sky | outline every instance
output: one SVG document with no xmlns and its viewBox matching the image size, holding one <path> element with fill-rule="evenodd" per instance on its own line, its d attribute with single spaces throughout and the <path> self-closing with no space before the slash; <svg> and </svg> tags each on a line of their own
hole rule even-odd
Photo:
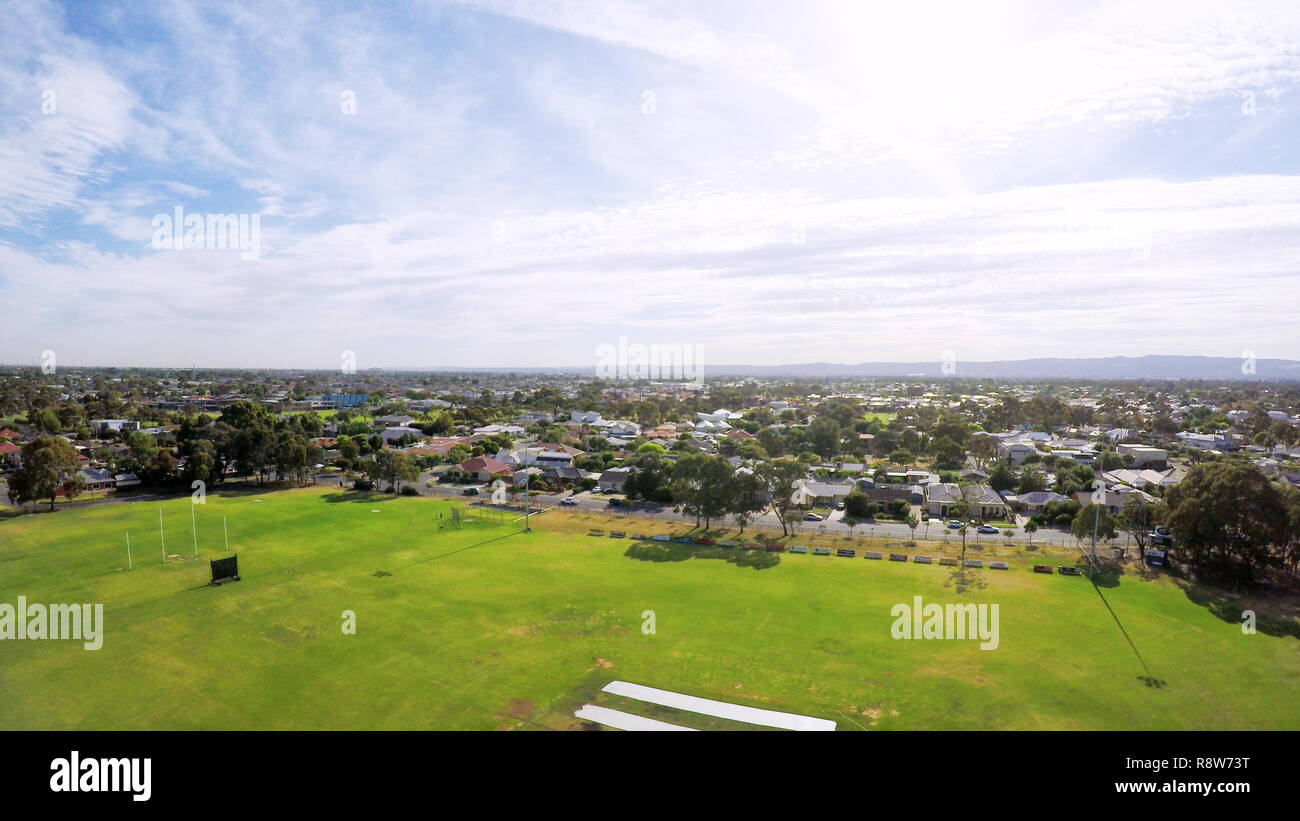
<svg viewBox="0 0 1300 821">
<path fill-rule="evenodd" d="M 0 363 L 37 364 L 48 350 L 64 365 L 340 368 L 393 368 L 586 366 L 611 344 L 693 346 L 701 364 L 912 362 L 1166 354 L 1300 358 L 1300 5 L 1283 3 L 936 3 L 566 0 L 385 3 L 44 3 L 8 0 L 0 45 Z M 244 218 L 244 249 L 215 247 L 224 214 Z M 200 222 L 194 247 L 171 247 L 176 209 Z"/>
</svg>

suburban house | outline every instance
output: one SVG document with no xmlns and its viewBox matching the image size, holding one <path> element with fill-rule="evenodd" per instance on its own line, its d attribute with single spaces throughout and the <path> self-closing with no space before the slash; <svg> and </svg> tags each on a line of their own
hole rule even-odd
<svg viewBox="0 0 1300 821">
<path fill-rule="evenodd" d="M 954 505 L 961 501 L 961 492 L 958 485 L 951 483 L 934 483 L 926 486 L 926 510 L 931 517 L 940 518 L 947 518 Z"/>
<path fill-rule="evenodd" d="M 600 490 L 607 492 L 622 492 L 626 481 L 631 472 L 630 468 L 623 467 L 621 468 L 611 468 L 604 471 L 600 474 L 598 481 L 598 486 Z"/>
<path fill-rule="evenodd" d="M 1068 502 L 1069 498 L 1061 494 L 1050 491 L 1033 491 L 1015 497 L 1021 511 L 1028 513 L 1032 515 L 1042 513 L 1047 505 L 1054 502 Z"/>
<path fill-rule="evenodd" d="M 379 434 L 383 441 L 390 443 L 401 439 L 406 436 L 413 436 L 416 438 L 420 438 L 424 437 L 424 433 L 417 428 L 400 426 L 386 428 Z"/>
<path fill-rule="evenodd" d="M 911 502 L 913 490 L 911 487 L 900 485 L 883 485 L 871 487 L 859 488 L 859 491 L 871 501 L 883 505 L 887 505 L 896 500 L 903 500 Z"/>
<path fill-rule="evenodd" d="M 139 422 L 120 419 L 99 419 L 91 421 L 90 426 L 91 431 L 97 435 L 102 435 L 110 431 L 116 432 L 131 431 L 139 430 L 141 426 Z"/>
<path fill-rule="evenodd" d="M 1023 465 L 1026 459 L 1032 455 L 1041 455 L 1037 447 L 1025 442 L 999 442 L 997 447 L 999 458 L 1015 466 Z"/>
<path fill-rule="evenodd" d="M 1183 431 L 1176 434 L 1177 438 L 1181 441 L 1184 446 L 1194 448 L 1206 450 L 1223 450 L 1231 447 L 1231 439 L 1229 435 L 1224 433 L 1206 434 Z"/>
<path fill-rule="evenodd" d="M 483 456 L 478 456 L 461 463 L 455 467 L 460 474 L 472 477 L 480 481 L 489 482 L 496 478 L 511 478 L 513 474 L 512 467 L 491 457 Z"/>
<path fill-rule="evenodd" d="M 381 423 L 386 426 L 396 426 L 403 427 L 408 426 L 415 421 L 415 417 L 404 415 L 395 414 L 379 417 L 374 422 Z"/>
<path fill-rule="evenodd" d="M 509 436 L 522 436 L 525 432 L 525 428 L 518 425 L 506 425 L 490 424 L 476 428 L 472 432 L 472 436 L 481 437 L 501 434 Z"/>
<path fill-rule="evenodd" d="M 791 496 L 795 505 L 818 506 L 829 506 L 843 500 L 854 488 L 853 482 L 819 482 L 807 480 L 801 480 Z"/>
<path fill-rule="evenodd" d="M 1007 518 L 1007 507 L 1003 500 L 989 485 L 980 484 L 962 487 L 963 495 L 969 508 L 969 515 L 973 518 L 978 518 L 986 521 Z"/>
<path fill-rule="evenodd" d="M 1100 476 L 1108 485 L 1121 485 L 1143 490 L 1148 484 L 1160 487 L 1169 487 L 1178 484 L 1186 476 L 1186 471 L 1182 469 L 1172 469 L 1161 471 L 1149 469 L 1142 470 L 1122 469 L 1105 472 Z"/>
<path fill-rule="evenodd" d="M 16 469 L 20 466 L 21 452 L 21 447 L 6 440 L 0 440 L 0 461 L 9 467 Z"/>
<path fill-rule="evenodd" d="M 735 420 L 743 418 L 742 414 L 733 412 L 724 408 L 720 408 L 711 413 L 697 412 L 697 418 L 702 422 L 706 421 L 711 423 L 726 422 L 729 420 Z"/>
<path fill-rule="evenodd" d="M 965 502 L 969 518 L 979 518 L 987 521 L 1005 518 L 1007 514 L 1007 508 L 1002 498 L 988 485 L 978 484 L 961 487 L 952 483 L 937 483 L 925 486 L 926 492 L 926 510 L 931 517 L 944 518 L 951 516 L 958 502 Z"/>
<path fill-rule="evenodd" d="M 1123 443 L 1116 445 L 1116 451 L 1121 457 L 1132 455 L 1131 466 L 1136 469 L 1151 468 L 1163 470 L 1167 465 L 1168 453 L 1163 449 L 1142 444 Z"/>
<path fill-rule="evenodd" d="M 607 437 L 628 438 L 634 438 L 640 435 L 641 431 L 640 425 L 634 422 L 622 420 L 601 420 L 591 426 L 600 431 Z"/>
</svg>

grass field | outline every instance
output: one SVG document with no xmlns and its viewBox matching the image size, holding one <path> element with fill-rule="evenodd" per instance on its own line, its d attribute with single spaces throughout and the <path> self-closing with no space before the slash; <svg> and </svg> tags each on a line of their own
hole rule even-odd
<svg viewBox="0 0 1300 821">
<path fill-rule="evenodd" d="M 188 498 L 162 504 L 168 552 L 183 557 L 161 563 L 157 503 L 106 505 L 0 521 L 0 602 L 103 602 L 106 627 L 102 650 L 86 651 L 75 641 L 0 641 L 0 728 L 175 729 L 208 728 L 575 729 L 574 708 L 590 702 L 673 721 L 683 717 L 597 692 L 614 678 L 705 697 L 836 720 L 841 729 L 1300 728 L 1300 647 L 1293 610 L 1271 618 L 1268 631 L 1246 636 L 1228 614 L 1238 602 L 1182 588 L 1169 578 L 1126 575 L 1102 590 L 1160 686 L 1144 683 L 1145 671 L 1087 579 L 1033 574 L 1022 560 L 1011 571 L 974 570 L 960 583 L 948 567 L 695 547 L 587 535 L 592 525 L 662 533 L 668 525 L 552 512 L 534 518 L 534 533 L 463 506 L 466 524 L 455 530 L 448 517 L 455 501 L 303 490 L 212 495 L 197 510 L 200 560 L 193 559 Z M 986 602 L 1000 605 L 1000 646 L 986 652 L 970 641 L 906 641 L 890 638 L 891 608 L 919 594 L 928 602 Z M 212 589 L 206 559 L 221 556 L 223 516 L 244 580 Z M 356 612 L 356 635 L 341 632 L 345 609 Z M 136 569 L 128 571 L 124 532 L 130 531 Z M 656 633 L 641 629 L 644 611 L 654 610 Z M 730 726 L 696 717 L 694 726 Z"/>
</svg>

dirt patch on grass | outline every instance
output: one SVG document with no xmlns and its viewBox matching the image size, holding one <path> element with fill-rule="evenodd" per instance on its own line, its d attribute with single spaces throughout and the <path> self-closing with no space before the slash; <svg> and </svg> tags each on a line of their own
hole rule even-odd
<svg viewBox="0 0 1300 821">
<path fill-rule="evenodd" d="M 530 720 L 535 711 L 533 702 L 521 699 L 512 699 L 495 717 L 498 724 L 498 728 L 508 730 L 517 728 Z"/>
</svg>

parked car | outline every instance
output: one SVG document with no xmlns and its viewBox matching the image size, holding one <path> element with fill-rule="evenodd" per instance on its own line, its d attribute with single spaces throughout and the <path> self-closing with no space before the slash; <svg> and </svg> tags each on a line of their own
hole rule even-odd
<svg viewBox="0 0 1300 821">
<path fill-rule="evenodd" d="M 806 521 L 822 521 L 822 516 L 812 512 L 804 513 L 803 520 Z"/>
<path fill-rule="evenodd" d="M 479 489 L 475 487 L 470 487 L 463 490 L 463 495 L 470 496 L 474 496 L 479 495 Z"/>
<path fill-rule="evenodd" d="M 565 506 L 577 506 L 577 501 L 571 497 L 566 497 L 560 500 L 559 504 Z"/>
<path fill-rule="evenodd" d="M 978 528 L 978 532 L 982 534 L 998 534 L 1000 531 L 996 527 L 989 525 L 983 525 Z"/>
<path fill-rule="evenodd" d="M 841 510 L 845 509 L 845 504 L 842 500 L 838 502 L 836 502 L 835 506 L 837 510 Z"/>
</svg>

